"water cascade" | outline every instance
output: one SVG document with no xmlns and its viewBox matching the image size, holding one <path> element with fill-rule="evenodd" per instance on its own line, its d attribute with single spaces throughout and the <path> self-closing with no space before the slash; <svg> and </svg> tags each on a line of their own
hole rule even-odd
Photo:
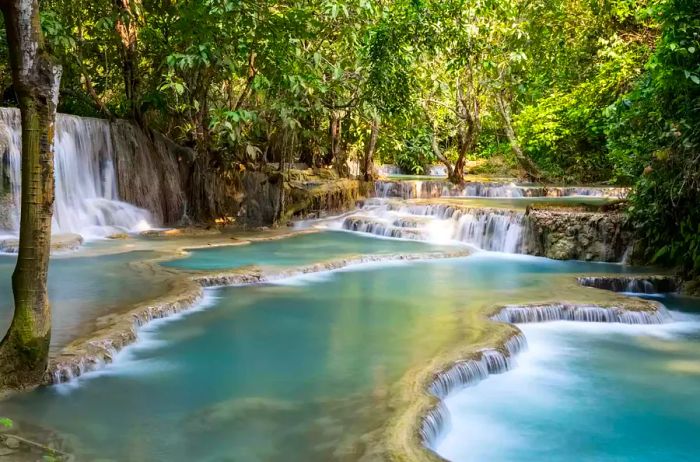
<svg viewBox="0 0 700 462">
<path fill-rule="evenodd" d="M 419 180 L 403 181 L 381 181 L 375 181 L 375 193 L 377 197 L 386 198 L 421 199 L 447 197 L 474 197 L 511 198 L 526 197 L 525 189 L 514 184 L 490 183 L 468 183 L 463 186 L 457 186 L 445 181 L 435 180 L 423 181 Z"/>
<path fill-rule="evenodd" d="M 450 413 L 443 401 L 450 394 L 464 388 L 476 385 L 491 375 L 504 373 L 512 369 L 515 364 L 514 357 L 527 348 L 527 342 L 523 333 L 517 333 L 505 342 L 502 349 L 488 349 L 478 352 L 476 358 L 456 362 L 445 370 L 436 374 L 428 389 L 429 393 L 441 401 L 425 415 L 419 429 L 424 445 L 433 451 L 450 425 Z M 510 323 L 532 323 L 552 321 L 569 321 L 635 324 L 661 324 L 669 321 L 670 315 L 662 304 L 655 304 L 655 310 L 647 311 L 635 311 L 622 308 L 610 307 L 554 304 L 550 305 L 506 306 L 490 317 L 492 321 Z"/>
<path fill-rule="evenodd" d="M 121 232 L 134 232 L 149 229 L 150 216 L 147 211 L 119 200 L 114 163 L 114 158 L 109 121 L 58 114 L 56 125 L 55 148 L 55 168 L 56 188 L 52 229 L 54 234 L 75 233 L 88 238 L 102 237 Z M 0 126 L 5 126 L 10 139 L 6 152 L 0 152 L 0 210 L 0 228 L 15 235 L 19 227 L 21 163 L 21 123 L 19 110 L 0 107 Z M 7 200 L 3 201 L 3 188 L 6 192 Z"/>
<path fill-rule="evenodd" d="M 515 334 L 503 344 L 503 352 L 496 349 L 488 349 L 480 351 L 476 358 L 457 362 L 451 367 L 444 371 L 437 374 L 429 388 L 430 393 L 441 400 L 451 393 L 464 388 L 476 385 L 492 374 L 500 374 L 511 370 L 514 365 L 514 357 L 519 353 L 527 348 L 526 338 L 521 334 Z M 433 449 L 438 439 L 449 426 L 450 415 L 447 409 L 441 401 L 437 406 L 430 411 L 424 418 L 420 431 L 421 436 L 426 447 Z"/>
<path fill-rule="evenodd" d="M 470 244 L 485 250 L 513 253 L 523 253 L 523 233 L 525 216 L 524 212 L 498 209 L 470 208 L 455 207 L 444 204 L 419 205 L 377 200 L 365 202 L 359 213 L 342 219 L 340 227 L 347 230 L 374 234 L 378 236 L 440 242 L 458 241 Z"/>
<path fill-rule="evenodd" d="M 678 289 L 678 282 L 674 277 L 666 276 L 634 277 L 623 277 L 617 276 L 613 277 L 591 276 L 589 277 L 579 277 L 578 281 L 582 286 L 590 287 L 618 292 L 624 292 L 650 294 L 673 292 Z"/>
<path fill-rule="evenodd" d="M 514 183 L 482 182 L 468 182 L 462 186 L 439 180 L 407 180 L 397 181 L 377 180 L 375 184 L 375 193 L 377 197 L 384 198 L 419 199 L 425 199 L 445 197 L 477 197 L 500 198 L 545 197 L 571 197 L 575 196 L 596 197 L 605 197 L 621 199 L 627 196 L 628 190 L 624 188 L 602 187 L 547 187 L 518 185 Z"/>
<path fill-rule="evenodd" d="M 556 321 L 571 321 L 605 323 L 642 324 L 646 325 L 653 324 L 661 324 L 667 322 L 670 317 L 666 309 L 660 305 L 654 311 L 635 311 L 614 307 L 589 306 L 560 304 L 532 306 L 507 306 L 491 317 L 492 320 L 509 323 L 530 323 Z"/>
</svg>

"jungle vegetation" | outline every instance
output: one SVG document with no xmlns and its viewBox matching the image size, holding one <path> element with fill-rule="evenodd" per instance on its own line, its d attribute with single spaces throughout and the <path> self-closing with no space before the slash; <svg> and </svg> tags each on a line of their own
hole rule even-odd
<svg viewBox="0 0 700 462">
<path fill-rule="evenodd" d="M 487 160 L 476 172 L 496 175 L 513 174 L 532 181 L 626 185 L 634 187 L 627 213 L 643 241 L 646 261 L 680 265 L 688 276 L 700 274 L 700 5 L 694 0 L 513 0 L 45 0 L 41 2 L 41 23 L 47 50 L 64 68 L 58 110 L 76 115 L 131 119 L 194 149 L 202 166 L 223 172 L 261 169 L 264 164 L 283 160 L 336 169 L 340 175 L 348 175 L 347 159 L 357 160 L 366 179 L 373 178 L 373 162 L 394 163 L 411 173 L 423 173 L 430 163 L 446 163 L 451 181 L 463 182 L 467 161 Z M 19 104 L 9 68 L 7 38 L 0 41 L 0 81 L 5 105 Z"/>
</svg>

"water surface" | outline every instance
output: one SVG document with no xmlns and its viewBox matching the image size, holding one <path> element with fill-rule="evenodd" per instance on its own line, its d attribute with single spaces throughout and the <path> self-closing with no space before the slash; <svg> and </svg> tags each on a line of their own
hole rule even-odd
<svg viewBox="0 0 700 462">
<path fill-rule="evenodd" d="M 253 265 L 279 267 L 300 266 L 331 259 L 359 255 L 386 255 L 404 253 L 416 253 L 455 250 L 454 247 L 431 245 L 424 243 L 391 239 L 378 239 L 351 233 L 336 231 L 300 234 L 282 239 L 254 242 L 247 244 L 195 249 L 191 249 L 188 256 L 180 259 L 164 262 L 164 266 L 195 270 L 210 270 L 235 268 Z"/>
<path fill-rule="evenodd" d="M 132 268 L 131 263 L 154 257 L 155 253 L 141 251 L 95 257 L 59 257 L 50 259 L 49 276 L 49 295 L 52 308 L 52 349 L 57 349 L 75 338 L 88 333 L 94 328 L 93 320 L 100 316 L 127 307 L 132 304 L 162 295 L 166 289 L 160 280 L 150 278 Z M 17 257 L 9 255 L 0 255 L 0 336 L 6 331 L 10 324 L 14 307 L 11 278 Z"/>
<path fill-rule="evenodd" d="M 108 458 L 116 460 L 222 460 L 265 461 L 356 460 L 361 457 L 370 433 L 386 423 L 392 411 L 386 407 L 394 384 L 410 368 L 423 365 L 441 351 L 458 343 L 477 342 L 494 327 L 483 319 L 480 308 L 497 300 L 507 302 L 555 294 L 563 286 L 559 276 L 581 272 L 621 272 L 629 270 L 619 265 L 551 261 L 537 258 L 483 253 L 468 258 L 387 265 L 369 265 L 350 270 L 290 279 L 283 284 L 219 289 L 210 293 L 212 306 L 169 321 L 155 323 L 142 333 L 142 341 L 121 354 L 116 363 L 73 384 L 44 389 L 3 402 L 3 415 L 37 423 L 75 437 L 78 453 L 83 459 Z M 593 297 L 600 292 L 567 287 L 567 296 Z"/>
<path fill-rule="evenodd" d="M 529 343 L 529 351 L 520 356 L 516 370 L 490 378 L 476 386 L 454 394 L 445 400 L 453 420 L 451 431 L 438 447 L 439 453 L 453 462 L 482 461 L 627 462 L 695 461 L 700 450 L 700 401 L 696 398 L 700 385 L 700 299 L 672 296 L 659 299 L 670 308 L 684 310 L 675 314 L 678 323 L 662 326 L 599 325 L 561 322 L 522 326 Z"/>
</svg>

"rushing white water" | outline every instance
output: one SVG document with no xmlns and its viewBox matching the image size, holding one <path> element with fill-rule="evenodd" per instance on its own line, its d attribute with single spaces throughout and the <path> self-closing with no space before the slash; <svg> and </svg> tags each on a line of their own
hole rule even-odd
<svg viewBox="0 0 700 462">
<path fill-rule="evenodd" d="M 490 376 L 496 374 L 501 374 L 510 370 L 515 366 L 514 357 L 528 347 L 525 337 L 518 334 L 507 340 L 503 346 L 503 351 L 492 349 L 486 349 L 479 352 L 476 358 L 457 362 L 450 368 L 436 375 L 430 389 L 430 393 L 442 400 L 455 391 L 476 385 Z M 424 417 L 420 430 L 423 443 L 429 448 L 434 449 L 450 426 L 450 414 L 448 408 L 441 402 Z"/>
<path fill-rule="evenodd" d="M 135 232 L 149 229 L 150 216 L 147 211 L 119 200 L 114 167 L 114 160 L 109 121 L 58 114 L 57 119 L 55 137 L 55 198 L 52 230 L 54 234 L 76 233 L 88 238 L 97 238 L 120 232 Z M 0 107 L 0 126 L 5 125 L 10 138 L 8 153 L 0 153 L 0 178 L 10 185 L 12 204 L 8 214 L 8 223 L 0 223 L 10 232 L 16 233 L 19 227 L 21 164 L 21 123 L 19 110 Z"/>
<path fill-rule="evenodd" d="M 656 311 L 631 311 L 614 307 L 607 307 L 561 304 L 552 304 L 537 306 L 506 306 L 490 318 L 496 321 L 511 323 L 533 323 L 557 321 L 575 321 L 593 323 L 617 323 L 647 325 L 654 324 L 662 324 L 669 320 L 670 316 L 665 309 L 660 305 Z"/>
<path fill-rule="evenodd" d="M 367 201 L 357 213 L 344 216 L 334 222 L 325 222 L 324 226 L 372 234 L 382 237 L 398 238 L 427 241 L 444 244 L 456 241 L 472 245 L 485 250 L 512 253 L 521 253 L 523 249 L 524 220 L 524 212 L 498 209 L 458 208 L 443 204 L 422 205 L 393 202 L 378 199 Z"/>
<path fill-rule="evenodd" d="M 697 381 L 692 374 L 675 373 L 671 367 L 678 358 L 698 357 L 692 340 L 700 327 L 700 318 L 673 312 L 674 322 L 661 325 L 598 324 L 561 322 L 525 325 L 521 328 L 528 340 L 528 351 L 518 355 L 518 366 L 505 375 L 489 377 L 487 383 L 472 389 L 454 393 L 445 399 L 441 407 L 449 418 L 450 431 L 437 439 L 433 449 L 444 458 L 454 462 L 523 460 L 588 461 L 651 461 L 670 460 L 668 453 L 677 448 L 676 439 L 685 440 L 678 432 L 693 426 L 693 419 L 679 424 L 680 415 L 691 416 L 698 411 L 692 404 L 681 412 L 671 403 L 685 395 L 675 388 Z M 670 458 L 674 460 L 695 460 L 686 457 L 692 440 Z"/>
<path fill-rule="evenodd" d="M 597 197 L 622 198 L 626 197 L 628 192 L 627 188 L 603 187 L 570 187 L 548 186 L 525 186 L 512 183 L 484 182 L 468 182 L 463 185 L 457 185 L 441 180 L 380 180 L 375 183 L 375 196 L 382 198 L 423 199 L 445 197 L 477 197 L 500 198 L 545 197 Z"/>
<path fill-rule="evenodd" d="M 502 198 L 515 198 L 524 197 L 526 189 L 512 183 L 508 184 L 494 183 L 468 183 L 463 186 L 458 186 L 444 181 L 430 180 L 426 181 L 418 180 L 410 180 L 408 181 L 376 181 L 375 186 L 375 194 L 381 198 L 400 198 L 405 199 L 451 197 L 479 197 Z"/>
</svg>

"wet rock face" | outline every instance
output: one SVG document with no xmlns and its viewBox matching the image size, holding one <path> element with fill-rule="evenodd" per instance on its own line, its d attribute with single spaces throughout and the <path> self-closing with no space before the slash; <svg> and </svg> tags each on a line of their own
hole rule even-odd
<svg viewBox="0 0 700 462">
<path fill-rule="evenodd" d="M 629 277 L 625 276 L 605 277 L 593 277 L 582 277 L 578 278 L 578 282 L 583 286 L 590 287 L 618 292 L 624 292 L 645 293 L 649 294 L 674 292 L 678 290 L 679 286 L 678 280 L 674 277 L 670 276 L 646 276 L 642 277 L 636 276 Z"/>
<path fill-rule="evenodd" d="M 526 237 L 525 241 L 526 253 L 560 260 L 571 259 L 591 261 L 617 262 L 622 260 L 632 241 L 632 232 L 626 227 L 623 215 L 617 212 L 607 213 L 555 210 L 546 210 L 530 209 L 526 215 L 525 220 Z"/>
</svg>

